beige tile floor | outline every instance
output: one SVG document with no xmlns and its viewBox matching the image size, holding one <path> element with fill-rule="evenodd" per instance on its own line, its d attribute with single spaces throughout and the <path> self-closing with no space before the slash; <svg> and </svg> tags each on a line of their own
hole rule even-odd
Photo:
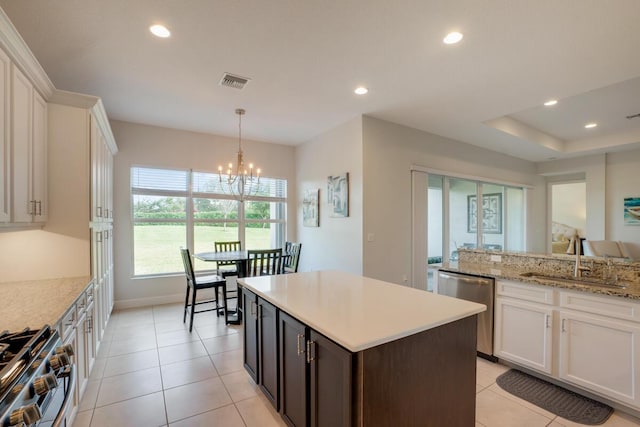
<svg viewBox="0 0 640 427">
<path fill-rule="evenodd" d="M 107 329 L 89 382 L 73 427 L 100 427 L 104 426 L 135 427 L 169 426 L 174 427 L 220 426 L 227 427 L 265 427 L 286 425 L 244 370 L 242 363 L 242 331 L 240 326 L 228 326 L 212 312 L 196 315 L 192 334 L 182 322 L 182 308 L 180 304 L 171 304 L 114 312 Z M 495 383 L 495 378 L 508 369 L 504 366 L 477 359 L 477 398 L 476 427 L 523 427 L 527 426 L 572 427 L 580 425 L 563 419 L 503 391 Z M 604 426 L 611 427 L 640 426 L 640 419 L 616 411 Z"/>
</svg>

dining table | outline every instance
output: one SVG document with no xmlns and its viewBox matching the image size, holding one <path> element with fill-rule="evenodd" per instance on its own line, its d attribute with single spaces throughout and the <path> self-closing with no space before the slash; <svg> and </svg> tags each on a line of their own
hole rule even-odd
<svg viewBox="0 0 640 427">
<path fill-rule="evenodd" d="M 207 262 L 235 262 L 238 267 L 238 277 L 245 277 L 247 273 L 248 250 L 238 250 L 236 251 L 200 252 L 194 254 L 195 258 Z"/>
<path fill-rule="evenodd" d="M 248 250 L 239 250 L 237 251 L 215 251 L 194 253 L 194 257 L 205 262 L 234 262 L 237 264 L 238 278 L 246 277 L 247 273 L 248 257 Z M 235 311 L 228 310 L 225 308 L 225 320 L 227 324 L 242 324 L 242 290 L 241 286 L 238 286 L 237 295 L 237 306 Z M 227 303 L 225 294 L 225 306 L 226 308 Z"/>
</svg>

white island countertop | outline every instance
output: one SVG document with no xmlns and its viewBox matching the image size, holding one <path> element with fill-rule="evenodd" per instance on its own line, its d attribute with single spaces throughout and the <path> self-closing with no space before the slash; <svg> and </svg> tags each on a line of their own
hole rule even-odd
<svg viewBox="0 0 640 427">
<path fill-rule="evenodd" d="M 449 323 L 485 311 L 484 305 L 431 293 L 425 291 L 338 271 L 317 271 L 291 274 L 242 278 L 237 280 L 241 285 L 352 352 L 357 352 Z"/>
</svg>

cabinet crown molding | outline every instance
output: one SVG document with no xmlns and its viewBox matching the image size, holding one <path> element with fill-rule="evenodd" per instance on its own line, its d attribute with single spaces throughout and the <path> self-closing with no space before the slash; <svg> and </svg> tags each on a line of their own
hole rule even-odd
<svg viewBox="0 0 640 427">
<path fill-rule="evenodd" d="M 26 75 L 31 81 L 38 92 L 48 101 L 55 89 L 53 84 L 42 67 L 12 23 L 1 7 L 0 9 L 0 45 L 11 59 Z"/>
</svg>

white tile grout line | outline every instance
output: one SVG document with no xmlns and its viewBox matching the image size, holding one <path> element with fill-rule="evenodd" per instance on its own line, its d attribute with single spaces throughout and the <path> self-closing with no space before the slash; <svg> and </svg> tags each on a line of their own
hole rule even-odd
<svg viewBox="0 0 640 427">
<path fill-rule="evenodd" d="M 166 426 L 170 425 L 169 424 L 168 417 L 168 413 L 166 399 L 164 383 L 164 379 L 163 379 L 161 363 L 158 349 L 157 334 L 155 319 L 155 314 L 152 305 L 152 314 L 154 318 L 154 334 L 156 341 L 156 355 L 158 360 L 158 365 L 160 372 L 160 378 L 162 391 L 163 401 L 163 405 L 165 414 Z"/>
</svg>

